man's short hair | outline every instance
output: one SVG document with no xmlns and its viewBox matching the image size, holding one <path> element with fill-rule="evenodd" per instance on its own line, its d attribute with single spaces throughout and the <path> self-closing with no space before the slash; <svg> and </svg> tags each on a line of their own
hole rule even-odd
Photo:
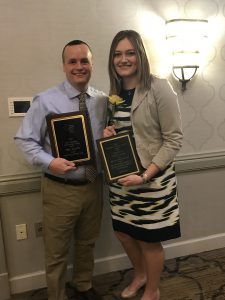
<svg viewBox="0 0 225 300">
<path fill-rule="evenodd" d="M 78 45 L 85 44 L 89 49 L 92 54 L 92 51 L 89 45 L 85 42 L 81 40 L 73 40 L 69 42 L 64 46 L 62 53 L 62 60 L 64 63 L 64 56 L 65 48 L 68 46 Z"/>
</svg>

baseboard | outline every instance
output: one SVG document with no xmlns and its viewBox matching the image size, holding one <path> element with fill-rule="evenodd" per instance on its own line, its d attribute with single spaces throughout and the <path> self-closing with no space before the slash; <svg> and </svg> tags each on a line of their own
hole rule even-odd
<svg viewBox="0 0 225 300">
<path fill-rule="evenodd" d="M 165 253 L 166 255 L 166 259 L 189 255 L 206 251 L 209 251 L 217 249 L 224 248 L 225 246 L 225 233 L 220 233 L 222 234 L 217 234 L 205 237 L 193 239 L 188 240 L 164 245 Z"/>
<path fill-rule="evenodd" d="M 165 251 L 166 255 L 166 259 L 172 258 L 208 251 L 225 247 L 225 232 L 220 234 L 213 235 L 206 237 L 200 238 L 177 242 L 166 244 L 164 246 Z M 26 274 L 10 278 L 11 294 L 21 293 L 29 290 L 41 288 L 46 286 L 45 275 L 45 271 L 40 271 L 32 273 Z M 96 259 L 95 264 L 95 275 L 98 275 L 123 269 L 130 268 L 130 263 L 126 255 L 123 253 L 117 255 Z M 69 266 L 68 271 L 68 278 L 72 273 L 72 266 Z"/>
<path fill-rule="evenodd" d="M 9 282 L 8 273 L 0 273 L 0 300 L 2 300 L 9 299 L 10 297 Z"/>
<path fill-rule="evenodd" d="M 192 239 L 184 241 L 176 242 L 169 243 L 164 245 L 165 255 L 166 259 L 170 259 L 172 258 L 179 257 L 216 249 L 223 248 L 225 247 L 225 232 L 220 234 L 212 235 L 207 237 Z M 95 273 L 96 275 L 119 270 L 125 269 L 130 267 L 130 263 L 125 254 L 124 253 L 119 255 L 97 259 L 95 262 Z"/>
<path fill-rule="evenodd" d="M 11 294 L 15 294 L 37 289 L 42 288 L 46 286 L 45 272 L 44 270 L 40 270 L 40 271 L 25 274 L 9 278 Z"/>
</svg>

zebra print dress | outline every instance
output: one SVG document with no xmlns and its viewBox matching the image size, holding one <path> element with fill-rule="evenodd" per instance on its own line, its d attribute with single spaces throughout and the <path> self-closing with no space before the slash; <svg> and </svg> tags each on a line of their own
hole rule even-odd
<svg viewBox="0 0 225 300">
<path fill-rule="evenodd" d="M 176 175 L 174 169 L 174 164 L 170 164 L 165 170 L 161 171 L 148 183 L 141 185 L 126 187 L 120 185 L 116 183 L 111 183 L 109 186 L 110 201 L 113 229 L 127 234 L 136 239 L 147 242 L 159 242 L 180 237 L 179 209 L 178 205 L 177 196 Z M 120 95 L 125 101 L 124 103 L 116 107 L 116 111 L 112 120 L 116 124 L 117 132 L 122 132 L 125 130 L 132 130 L 130 115 L 131 105 L 135 89 L 127 91 L 123 90 Z"/>
</svg>

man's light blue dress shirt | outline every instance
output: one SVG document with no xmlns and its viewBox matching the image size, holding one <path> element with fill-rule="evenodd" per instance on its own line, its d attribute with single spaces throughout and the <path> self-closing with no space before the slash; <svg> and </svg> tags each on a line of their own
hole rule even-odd
<svg viewBox="0 0 225 300">
<path fill-rule="evenodd" d="M 23 152 L 27 161 L 32 165 L 41 167 L 44 172 L 50 173 L 48 166 L 53 159 L 48 131 L 47 132 L 46 116 L 51 113 L 55 114 L 72 112 L 75 111 L 79 111 L 79 99 L 76 97 L 81 93 L 73 87 L 67 80 L 57 86 L 51 88 L 46 91 L 41 93 L 34 97 L 32 104 L 23 120 L 22 124 L 15 137 L 15 141 Z M 102 92 L 97 90 L 92 87 L 88 87 L 87 92 L 87 98 L 86 102 L 91 122 L 91 126 L 94 140 L 101 138 L 106 124 L 107 104 L 107 96 Z M 69 172 L 64 176 L 58 176 L 75 179 L 84 179 L 84 166 L 80 166 Z M 97 154 L 97 162 L 98 171 L 100 172 L 100 167 L 99 158 Z M 96 143 L 94 142 L 95 149 L 97 153 Z"/>
</svg>

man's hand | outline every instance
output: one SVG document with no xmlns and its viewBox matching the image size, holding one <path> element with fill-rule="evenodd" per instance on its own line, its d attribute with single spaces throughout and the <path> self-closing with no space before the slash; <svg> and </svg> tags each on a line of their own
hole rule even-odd
<svg viewBox="0 0 225 300">
<path fill-rule="evenodd" d="M 69 171 L 74 169 L 76 168 L 74 163 L 62 158 L 56 158 L 52 160 L 48 167 L 51 172 L 56 174 L 59 175 L 63 175 Z"/>
</svg>

